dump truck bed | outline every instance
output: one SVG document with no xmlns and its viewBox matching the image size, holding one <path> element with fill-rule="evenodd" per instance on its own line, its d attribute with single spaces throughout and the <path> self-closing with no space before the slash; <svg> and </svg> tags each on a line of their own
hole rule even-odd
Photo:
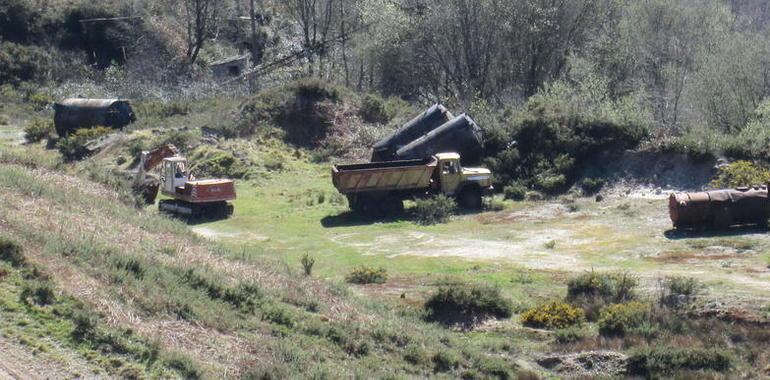
<svg viewBox="0 0 770 380">
<path fill-rule="evenodd" d="M 332 178 L 334 186 L 343 194 L 377 191 L 410 190 L 429 188 L 431 178 L 437 164 L 435 158 L 423 159 L 379 162 L 345 165 L 335 165 L 332 169 Z"/>
</svg>

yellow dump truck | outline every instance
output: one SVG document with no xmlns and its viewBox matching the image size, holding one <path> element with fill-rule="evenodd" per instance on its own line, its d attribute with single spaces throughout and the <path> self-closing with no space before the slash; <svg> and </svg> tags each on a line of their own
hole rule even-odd
<svg viewBox="0 0 770 380">
<path fill-rule="evenodd" d="M 484 168 L 463 168 L 460 163 L 460 155 L 456 153 L 439 153 L 427 159 L 376 162 L 346 165 L 335 165 L 332 169 L 332 181 L 338 191 L 347 197 L 350 207 L 355 211 L 367 214 L 383 214 L 403 211 L 403 199 L 416 198 L 439 194 L 455 197 L 461 207 L 468 209 L 479 209 L 482 205 L 482 196 L 492 191 L 491 171 Z"/>
</svg>

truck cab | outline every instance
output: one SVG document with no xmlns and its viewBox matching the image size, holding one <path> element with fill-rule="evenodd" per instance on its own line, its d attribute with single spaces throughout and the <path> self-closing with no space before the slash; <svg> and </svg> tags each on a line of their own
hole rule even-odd
<svg viewBox="0 0 770 380">
<path fill-rule="evenodd" d="M 435 156 L 438 163 L 437 178 L 440 189 L 435 189 L 448 196 L 455 196 L 462 207 L 471 209 L 480 208 L 482 204 L 481 196 L 490 193 L 493 189 L 491 171 L 484 168 L 463 168 L 460 162 L 460 155 L 457 153 L 437 153 Z"/>
</svg>

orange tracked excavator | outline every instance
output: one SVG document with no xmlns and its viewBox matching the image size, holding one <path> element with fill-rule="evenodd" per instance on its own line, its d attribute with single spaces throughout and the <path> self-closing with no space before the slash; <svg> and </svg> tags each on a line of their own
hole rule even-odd
<svg viewBox="0 0 770 380">
<path fill-rule="evenodd" d="M 195 179 L 189 172 L 186 158 L 180 155 L 178 149 L 173 145 L 167 144 L 151 151 L 143 151 L 140 156 L 140 161 L 138 171 L 134 178 L 133 188 L 141 193 L 146 202 L 153 203 L 159 191 L 170 198 L 160 200 L 158 208 L 162 211 L 190 216 L 202 216 L 207 217 L 228 216 L 233 213 L 233 206 L 229 201 L 236 199 L 234 181 L 227 179 Z M 149 173 L 160 164 L 161 168 L 159 175 Z"/>
</svg>

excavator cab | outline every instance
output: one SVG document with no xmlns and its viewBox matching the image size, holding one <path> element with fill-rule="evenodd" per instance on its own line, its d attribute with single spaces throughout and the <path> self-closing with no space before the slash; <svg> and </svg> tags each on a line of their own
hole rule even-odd
<svg viewBox="0 0 770 380">
<path fill-rule="evenodd" d="M 164 193 L 171 194 L 175 194 L 177 188 L 184 187 L 186 182 L 188 182 L 188 173 L 186 168 L 187 160 L 182 157 L 170 157 L 163 160 L 161 171 L 161 185 Z"/>
</svg>

